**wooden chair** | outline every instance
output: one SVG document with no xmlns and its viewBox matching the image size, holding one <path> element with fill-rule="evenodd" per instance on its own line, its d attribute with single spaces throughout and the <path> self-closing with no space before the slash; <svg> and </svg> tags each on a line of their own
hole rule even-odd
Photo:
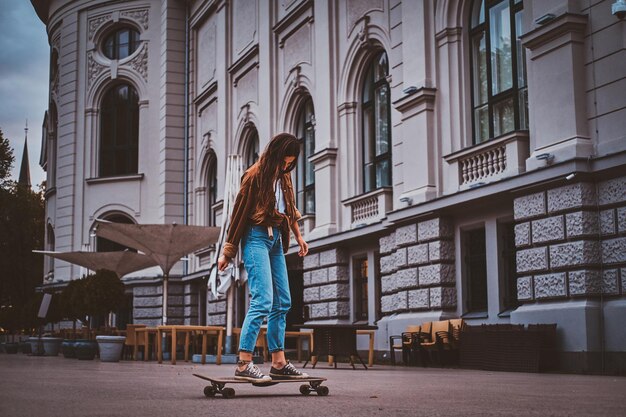
<svg viewBox="0 0 626 417">
<path fill-rule="evenodd" d="M 126 339 L 124 343 L 124 356 L 126 357 L 130 356 L 134 360 L 138 360 L 135 356 L 135 352 L 139 346 L 145 346 L 145 333 L 139 334 L 135 333 L 135 329 L 140 328 L 144 328 L 147 326 L 143 324 L 128 324 L 126 332 Z"/>
<path fill-rule="evenodd" d="M 437 359 L 440 365 L 443 365 L 443 361 L 444 351 L 450 350 L 450 339 L 451 339 L 449 331 L 450 325 L 449 320 L 440 321 L 432 322 L 431 330 L 428 338 L 424 337 L 420 342 L 419 348 L 421 352 L 427 355 L 430 361 L 434 363 L 433 358 L 433 352 L 437 355 Z M 425 336 L 425 331 L 421 334 Z"/>
<path fill-rule="evenodd" d="M 389 337 L 389 347 L 390 357 L 392 365 L 396 366 L 395 355 L 395 350 L 402 350 L 402 359 L 404 364 L 408 365 L 410 361 L 413 343 L 413 338 L 415 333 L 420 333 L 421 325 L 409 325 L 401 335 L 393 335 Z"/>
</svg>

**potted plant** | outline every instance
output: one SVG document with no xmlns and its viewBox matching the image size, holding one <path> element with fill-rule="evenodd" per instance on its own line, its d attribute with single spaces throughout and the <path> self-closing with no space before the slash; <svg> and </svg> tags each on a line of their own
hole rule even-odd
<svg viewBox="0 0 626 417">
<path fill-rule="evenodd" d="M 66 295 L 64 302 L 70 305 L 71 315 L 84 323 L 88 322 L 89 309 L 87 297 L 88 295 L 88 286 L 89 282 L 92 278 L 92 274 L 79 279 L 71 281 L 68 287 L 72 287 Z M 80 360 L 93 360 L 97 354 L 98 346 L 96 342 L 89 339 L 89 335 L 87 339 L 75 339 L 76 333 L 74 329 L 74 338 L 73 345 L 75 357 Z"/>
<path fill-rule="evenodd" d="M 122 306 L 124 302 L 124 286 L 115 273 L 111 271 L 102 269 L 97 271 L 87 284 L 87 293 L 88 309 L 91 316 L 107 316 L 114 310 Z M 125 336 L 111 336 L 101 335 L 96 337 L 100 352 L 100 360 L 106 362 L 116 362 L 120 359 L 125 339 Z M 109 334 L 109 325 L 108 320 L 105 320 L 107 331 Z"/>
</svg>

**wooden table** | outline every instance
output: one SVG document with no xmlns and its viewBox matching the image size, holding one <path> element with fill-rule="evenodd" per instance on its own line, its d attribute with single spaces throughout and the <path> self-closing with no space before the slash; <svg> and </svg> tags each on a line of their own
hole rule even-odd
<svg viewBox="0 0 626 417">
<path fill-rule="evenodd" d="M 313 330 L 314 347 L 310 354 L 309 358 L 305 363 L 303 368 L 315 357 L 326 355 L 335 357 L 340 356 L 344 356 L 348 357 L 353 368 L 356 369 L 352 358 L 356 356 L 366 370 L 367 367 L 359 355 L 356 347 L 357 339 L 357 331 L 376 330 L 377 326 L 368 325 L 346 324 L 302 324 L 294 327 Z M 371 347 L 374 339 L 370 339 L 370 345 Z M 336 360 L 333 367 L 337 367 Z M 316 362 L 313 366 L 315 369 Z"/>
<path fill-rule="evenodd" d="M 158 335 L 158 329 L 155 327 L 142 327 L 138 328 L 135 328 L 134 331 L 136 335 L 141 333 L 145 333 L 145 339 L 143 360 L 146 361 L 148 360 L 149 346 L 150 336 L 153 335 L 154 337 L 154 345 L 157 352 L 160 352 L 160 345 Z M 136 342 L 133 349 L 133 357 L 135 358 L 137 357 L 138 345 Z M 137 336 L 135 336 L 135 340 L 137 340 Z M 157 353 L 157 359 L 159 354 Z"/>
<path fill-rule="evenodd" d="M 297 361 L 302 363 L 302 339 L 305 338 L 309 339 L 309 354 L 313 351 L 314 342 L 313 337 L 313 332 L 307 331 L 309 332 L 297 331 L 285 331 L 285 339 L 290 338 L 296 338 L 297 356 Z"/>
<path fill-rule="evenodd" d="M 191 334 L 195 332 L 202 334 L 202 340 L 201 363 L 206 364 L 207 339 L 210 334 L 215 332 L 218 338 L 217 345 L 217 353 L 216 364 L 221 365 L 223 335 L 225 328 L 220 326 L 207 326 L 185 325 L 163 325 L 157 327 L 158 337 L 159 342 L 166 333 L 171 333 L 171 346 L 170 355 L 172 364 L 176 364 L 176 357 L 177 337 L 178 333 L 185 333 L 185 354 L 184 359 L 187 363 L 189 359 L 189 346 Z M 159 343 L 158 350 L 158 362 L 162 364 L 162 350 Z"/>
</svg>

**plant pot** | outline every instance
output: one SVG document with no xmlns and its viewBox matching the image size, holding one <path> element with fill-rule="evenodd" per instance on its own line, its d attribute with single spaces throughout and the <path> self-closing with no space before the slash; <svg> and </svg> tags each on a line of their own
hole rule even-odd
<svg viewBox="0 0 626 417">
<path fill-rule="evenodd" d="M 18 343 L 5 343 L 4 345 L 4 349 L 7 354 L 17 354 L 18 352 Z"/>
<path fill-rule="evenodd" d="M 40 343 L 40 341 L 38 337 L 29 337 L 28 340 L 29 345 L 30 343 L 31 349 L 31 354 L 34 355 L 38 356 L 39 355 L 43 355 L 44 351 L 43 347 L 43 343 Z"/>
<path fill-rule="evenodd" d="M 30 343 L 26 342 L 20 342 L 19 345 L 19 351 L 24 354 L 30 354 L 31 352 L 31 347 Z"/>
<path fill-rule="evenodd" d="M 83 340 L 78 340 L 74 343 L 75 349 L 76 358 L 80 360 L 92 360 L 94 359 L 98 349 L 98 345 L 95 341 Z"/>
<path fill-rule="evenodd" d="M 43 347 L 45 356 L 58 356 L 61 346 L 63 339 L 55 337 L 42 337 Z"/>
<path fill-rule="evenodd" d="M 120 359 L 126 337 L 122 336 L 97 336 L 96 339 L 97 340 L 100 352 L 100 360 L 103 362 L 118 362 Z"/>
<path fill-rule="evenodd" d="M 65 339 L 61 345 L 61 351 L 64 357 L 67 358 L 76 358 L 75 341 L 73 340 L 69 340 Z"/>
</svg>

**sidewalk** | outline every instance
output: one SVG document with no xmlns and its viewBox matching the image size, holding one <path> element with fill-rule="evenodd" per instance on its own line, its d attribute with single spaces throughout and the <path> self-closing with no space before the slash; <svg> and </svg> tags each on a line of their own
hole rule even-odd
<svg viewBox="0 0 626 417">
<path fill-rule="evenodd" d="M 339 364 L 340 369 L 330 369 L 321 362 L 315 370 L 307 369 L 310 374 L 328 378 L 329 396 L 323 398 L 313 394 L 306 397 L 299 394 L 297 383 L 258 388 L 245 384 L 233 385 L 237 397 L 228 400 L 221 397 L 205 398 L 203 394 L 205 382 L 192 376 L 193 372 L 215 376 L 232 376 L 233 365 L 199 365 L 182 362 L 175 366 L 150 362 L 136 362 L 102 363 L 98 360 L 82 361 L 60 357 L 31 357 L 20 354 L 16 355 L 0 354 L 0 415 L 9 417 L 30 416 L 102 417 L 115 416 L 133 417 L 140 416 L 160 417 L 195 416 L 342 416 L 563 416 L 626 416 L 626 377 L 617 377 L 547 374 L 507 373 L 451 369 L 375 366 L 369 370 L 353 370 L 346 364 Z M 260 367 L 266 371 L 270 366 L 266 364 Z"/>
</svg>

